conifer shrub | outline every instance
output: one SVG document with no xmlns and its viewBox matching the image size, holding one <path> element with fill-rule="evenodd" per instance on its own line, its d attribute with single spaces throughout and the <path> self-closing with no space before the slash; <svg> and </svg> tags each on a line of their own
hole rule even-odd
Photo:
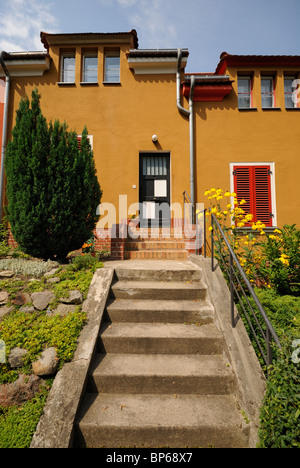
<svg viewBox="0 0 300 468">
<path fill-rule="evenodd" d="M 81 248 L 86 239 L 90 238 L 98 218 L 95 212 L 101 200 L 102 192 L 98 181 L 92 152 L 88 138 L 88 130 L 83 128 L 81 145 L 79 149 L 76 132 L 68 131 L 66 123 L 62 124 L 57 120 L 48 124 L 40 109 L 40 96 L 37 89 L 32 92 L 31 107 L 28 97 L 22 98 L 16 116 L 16 122 L 12 134 L 12 139 L 7 146 L 5 164 L 7 183 L 7 214 L 12 233 L 21 250 L 27 254 L 44 259 L 64 260 L 69 252 Z"/>
</svg>

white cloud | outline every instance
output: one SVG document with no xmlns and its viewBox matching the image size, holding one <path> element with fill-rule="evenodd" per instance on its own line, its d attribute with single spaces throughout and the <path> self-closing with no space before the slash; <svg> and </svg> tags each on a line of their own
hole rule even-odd
<svg viewBox="0 0 300 468">
<path fill-rule="evenodd" d="M 10 0 L 2 9 L 2 13 L 0 19 L 0 49 L 5 50 L 10 52 L 24 50 L 42 50 L 43 48 L 40 39 L 40 31 L 43 30 L 50 32 L 57 27 L 58 21 L 51 11 L 52 6 L 50 4 L 36 0 Z"/>
<path fill-rule="evenodd" d="M 128 17 L 134 26 L 133 27 L 137 29 L 143 45 L 146 48 L 163 48 L 174 47 L 174 43 L 178 35 L 175 23 L 170 22 L 170 17 L 172 14 L 172 2 L 164 0 L 117 0 L 120 5 L 128 7 Z"/>
</svg>

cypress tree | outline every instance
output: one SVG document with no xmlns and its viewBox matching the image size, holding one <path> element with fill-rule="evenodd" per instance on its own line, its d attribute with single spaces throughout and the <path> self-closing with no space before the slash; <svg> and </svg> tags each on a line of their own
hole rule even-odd
<svg viewBox="0 0 300 468">
<path fill-rule="evenodd" d="M 92 150 L 89 143 L 87 128 L 82 131 L 81 150 L 78 146 L 77 136 L 75 132 L 69 132 L 65 123 L 61 125 L 58 120 L 48 125 L 41 112 L 40 105 L 40 97 L 36 89 L 32 94 L 31 108 L 27 97 L 22 99 L 17 113 L 15 126 L 12 133 L 12 140 L 7 147 L 5 165 L 7 180 L 7 214 L 13 236 L 22 250 L 31 255 L 45 259 L 52 258 L 63 260 L 70 251 L 80 248 L 91 235 L 97 221 L 96 211 L 101 199 L 102 194 L 96 173 Z"/>
</svg>

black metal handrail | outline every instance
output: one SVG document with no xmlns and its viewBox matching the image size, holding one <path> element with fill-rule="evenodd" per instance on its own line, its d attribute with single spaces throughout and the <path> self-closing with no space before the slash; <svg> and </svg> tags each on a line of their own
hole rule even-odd
<svg viewBox="0 0 300 468">
<path fill-rule="evenodd" d="M 273 358 L 272 342 L 275 342 L 279 349 L 281 349 L 281 345 L 278 337 L 271 323 L 250 282 L 219 223 L 214 214 L 211 214 L 211 265 L 212 271 L 216 270 L 214 258 L 214 250 L 217 249 L 218 253 L 229 279 L 231 302 L 231 319 L 232 327 L 235 328 L 237 321 L 235 317 L 234 305 L 235 305 L 234 299 L 235 293 L 238 298 L 241 307 L 248 324 L 252 332 L 265 364 L 268 366 L 272 364 Z M 255 312 L 249 299 L 249 293 L 252 298 L 266 327 L 266 332 L 257 317 Z M 266 346 L 266 353 L 261 344 L 261 342 L 253 325 L 255 323 Z M 228 249 L 227 255 L 223 246 L 223 241 Z M 247 308 L 241 299 L 241 295 L 245 299 Z M 215 233 L 219 242 L 215 242 L 214 237 Z M 221 246 L 223 252 L 220 251 L 219 246 Z M 226 254 L 228 262 L 225 261 Z M 251 321 L 249 310 L 252 316 Z M 247 295 L 245 288 L 248 292 Z"/>
</svg>

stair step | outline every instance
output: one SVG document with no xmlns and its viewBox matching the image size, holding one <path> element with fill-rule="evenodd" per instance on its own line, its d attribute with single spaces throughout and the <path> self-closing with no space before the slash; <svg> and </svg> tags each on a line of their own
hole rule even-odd
<svg viewBox="0 0 300 468">
<path fill-rule="evenodd" d="M 168 250 L 149 250 L 127 251 L 124 252 L 124 260 L 132 259 L 155 260 L 155 259 L 164 260 L 181 260 L 183 261 L 188 259 L 188 252 L 184 250 L 174 250 L 166 251 Z"/>
<path fill-rule="evenodd" d="M 150 299 L 159 300 L 194 300 L 206 298 L 207 286 L 201 281 L 197 283 L 184 282 L 138 281 L 119 281 L 113 285 L 111 289 L 113 298 L 118 299 L 141 299 L 145 300 Z"/>
<path fill-rule="evenodd" d="M 141 395 L 87 394 L 79 419 L 77 438 L 78 446 L 94 448 L 143 447 L 157 448 L 164 447 L 184 448 L 189 447 L 246 448 L 248 444 L 248 430 L 233 398 L 229 396 L 173 395 L 153 395 L 145 394 Z"/>
<path fill-rule="evenodd" d="M 151 250 L 177 250 L 185 250 L 185 242 L 181 241 L 167 241 L 162 239 L 160 240 L 149 240 L 145 241 L 145 240 L 137 242 L 130 241 L 128 242 L 127 243 L 126 249 L 130 251 Z"/>
<path fill-rule="evenodd" d="M 146 355 L 134 354 L 130 355 L 110 354 L 98 354 L 95 358 L 91 371 L 88 392 L 141 394 L 148 393 L 151 388 L 151 394 L 229 394 L 234 388 L 234 378 L 231 370 L 221 356 L 177 355 Z"/>
<path fill-rule="evenodd" d="M 116 267 L 115 272 L 116 277 L 120 281 L 128 280 L 129 281 L 173 281 L 196 282 L 201 280 L 202 276 L 202 270 L 188 262 L 160 261 L 151 262 L 147 263 L 147 269 L 145 266 L 145 262 L 136 260 L 138 261 L 131 261 L 130 265 L 126 264 L 126 267 Z"/>
<path fill-rule="evenodd" d="M 190 301 L 176 301 L 170 300 L 166 301 L 160 300 L 151 301 L 147 300 L 140 300 L 118 299 L 107 305 L 106 312 L 108 321 L 113 322 L 140 322 L 183 323 L 195 323 L 204 324 L 213 322 L 214 314 L 214 310 L 211 304 L 207 303 L 205 299 Z"/>
<path fill-rule="evenodd" d="M 118 354 L 200 354 L 205 355 L 218 354 L 222 354 L 223 348 L 223 336 L 214 324 L 210 324 L 199 326 L 193 324 L 189 324 L 133 323 L 114 323 L 112 324 L 104 323 L 100 330 L 99 343 L 99 352 Z"/>
</svg>

